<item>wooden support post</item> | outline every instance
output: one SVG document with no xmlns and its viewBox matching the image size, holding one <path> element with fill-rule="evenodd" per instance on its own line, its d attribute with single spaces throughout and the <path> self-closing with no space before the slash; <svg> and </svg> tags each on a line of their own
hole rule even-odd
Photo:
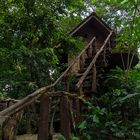
<svg viewBox="0 0 140 140">
<path fill-rule="evenodd" d="M 16 140 L 16 134 L 20 118 L 20 113 L 19 112 L 17 113 L 13 115 L 12 115 L 5 120 L 2 126 L 2 135 L 1 133 L 2 137 L 0 136 L 1 139 L 4 140 Z M 14 102 L 13 101 L 9 101 L 7 104 L 7 108 L 8 107 L 14 104 Z"/>
<path fill-rule="evenodd" d="M 84 56 L 82 54 L 81 57 L 79 59 L 80 63 L 79 61 L 80 65 L 80 69 L 82 69 L 84 65 Z"/>
<path fill-rule="evenodd" d="M 74 116 L 75 114 L 74 118 L 75 116 L 75 120 L 76 124 L 78 124 L 80 120 L 80 103 L 79 99 L 74 99 L 74 103 L 75 107 L 74 105 L 75 109 L 75 113 Z"/>
<path fill-rule="evenodd" d="M 87 55 L 88 57 L 92 57 L 92 52 L 93 48 L 92 47 L 92 43 L 89 48 L 87 50 Z"/>
<path fill-rule="evenodd" d="M 96 78 L 96 65 L 94 63 L 93 69 L 93 73 L 92 86 L 92 91 L 95 92 L 96 92 L 97 87 Z"/>
<path fill-rule="evenodd" d="M 45 94 L 41 96 L 40 112 L 40 118 L 39 125 L 38 140 L 48 140 L 49 128 L 49 119 L 50 111 L 51 103 L 51 99 L 47 94 L 46 96 Z"/>
<path fill-rule="evenodd" d="M 69 92 L 69 86 L 68 75 L 64 77 L 64 91 L 65 91 Z"/>
<path fill-rule="evenodd" d="M 95 55 L 97 52 L 97 43 L 95 39 L 94 42 L 92 44 L 92 55 Z"/>
<path fill-rule="evenodd" d="M 32 133 L 31 130 L 32 130 L 31 125 L 31 118 L 30 107 L 32 106 L 27 107 L 27 108 L 25 112 L 26 122 L 26 132 L 27 134 L 31 134 Z"/>
<path fill-rule="evenodd" d="M 60 106 L 60 114 L 61 128 L 61 133 L 66 139 L 67 140 L 71 140 L 71 132 L 70 119 L 71 121 L 70 116 L 70 112 L 68 100 L 68 97 L 64 95 L 64 96 L 61 97 Z"/>
<path fill-rule="evenodd" d="M 79 96 L 84 96 L 83 88 L 83 84 L 82 84 L 79 89 Z"/>
</svg>

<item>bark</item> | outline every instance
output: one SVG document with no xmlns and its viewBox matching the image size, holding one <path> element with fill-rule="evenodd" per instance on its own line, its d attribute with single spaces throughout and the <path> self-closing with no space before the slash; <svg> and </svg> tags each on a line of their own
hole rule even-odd
<svg viewBox="0 0 140 140">
<path fill-rule="evenodd" d="M 44 94 L 41 98 L 40 113 L 39 129 L 38 136 L 38 140 L 48 140 L 49 130 L 49 117 L 50 113 L 51 99 L 49 96 Z"/>
<path fill-rule="evenodd" d="M 36 100 L 50 88 L 52 86 L 46 86 L 48 87 L 44 87 L 37 90 L 33 93 L 27 96 L 13 105 L 4 110 L 0 112 L 0 121 L 2 124 L 1 117 L 3 118 L 3 117 L 12 115 L 18 112 L 23 109 L 27 106 L 31 104 Z"/>
<path fill-rule="evenodd" d="M 27 134 L 31 134 L 32 133 L 31 130 L 32 130 L 31 127 L 31 115 L 29 107 L 28 107 L 26 111 L 26 132 Z"/>
<path fill-rule="evenodd" d="M 2 140 L 16 140 L 16 134 L 18 126 L 20 116 L 19 113 L 16 114 L 6 119 L 7 120 L 3 123 L 2 128 Z"/>
<path fill-rule="evenodd" d="M 19 122 L 20 117 L 20 113 L 17 113 L 7 118 L 2 125 L 2 140 L 16 140 L 16 134 Z M 7 107 L 13 105 L 11 104 L 15 104 L 11 101 L 10 101 L 8 102 L 7 103 Z"/>
<path fill-rule="evenodd" d="M 62 135 L 67 139 L 65 140 L 71 140 L 71 132 L 70 119 L 71 121 L 70 115 L 70 111 L 69 107 L 68 98 L 67 96 L 63 96 L 61 97 L 60 108 L 60 115 L 61 127 L 61 131 Z"/>
</svg>

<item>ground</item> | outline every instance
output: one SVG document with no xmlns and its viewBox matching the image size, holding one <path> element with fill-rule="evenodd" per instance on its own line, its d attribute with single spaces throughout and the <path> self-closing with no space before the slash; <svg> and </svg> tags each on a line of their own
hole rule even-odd
<svg viewBox="0 0 140 140">
<path fill-rule="evenodd" d="M 26 135 L 17 136 L 17 140 L 37 140 L 37 135 L 32 134 L 34 135 L 30 134 L 24 134 Z"/>
<path fill-rule="evenodd" d="M 17 140 L 37 140 L 37 135 L 33 134 L 27 134 L 23 135 L 17 136 Z M 57 140 L 57 135 L 54 135 L 53 138 L 53 140 Z"/>
</svg>

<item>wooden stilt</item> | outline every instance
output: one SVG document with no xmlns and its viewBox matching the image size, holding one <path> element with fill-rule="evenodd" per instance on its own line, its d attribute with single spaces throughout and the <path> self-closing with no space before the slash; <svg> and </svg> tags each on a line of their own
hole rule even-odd
<svg viewBox="0 0 140 140">
<path fill-rule="evenodd" d="M 64 90 L 68 92 L 69 92 L 69 85 L 68 78 L 68 74 L 64 79 Z"/>
<path fill-rule="evenodd" d="M 42 95 L 41 100 L 40 110 L 40 114 L 39 129 L 38 136 L 38 140 L 48 140 L 49 128 L 49 117 L 50 113 L 51 99 L 50 97 L 46 95 Z"/>
<path fill-rule="evenodd" d="M 94 63 L 93 69 L 93 73 L 92 86 L 92 91 L 95 92 L 96 92 L 97 87 L 96 78 L 96 67 Z"/>
<path fill-rule="evenodd" d="M 61 97 L 60 106 L 60 114 L 61 128 L 61 133 L 66 139 L 67 140 L 71 140 L 71 132 L 70 119 L 71 121 L 70 116 L 70 112 L 69 108 L 68 97 L 67 96 L 63 96 Z"/>
<path fill-rule="evenodd" d="M 2 126 L 2 135 L 1 133 L 2 137 L 0 136 L 1 139 L 4 140 L 16 140 L 16 134 L 20 118 L 20 112 L 17 113 L 13 115 L 12 115 L 5 120 Z M 14 104 L 14 102 L 10 101 L 7 103 L 7 107 L 8 107 Z"/>
<path fill-rule="evenodd" d="M 75 122 L 78 123 L 79 123 L 80 119 L 80 103 L 79 99 L 75 99 L 75 106 L 76 110 L 75 115 Z"/>
</svg>

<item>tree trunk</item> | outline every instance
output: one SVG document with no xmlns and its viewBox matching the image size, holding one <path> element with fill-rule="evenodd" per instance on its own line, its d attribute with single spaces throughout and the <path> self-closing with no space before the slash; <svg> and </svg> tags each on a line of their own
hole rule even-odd
<svg viewBox="0 0 140 140">
<path fill-rule="evenodd" d="M 16 140 L 16 135 L 19 119 L 20 116 L 19 113 L 18 113 L 14 115 L 9 118 L 8 117 L 4 123 L 3 122 L 2 129 L 2 140 Z"/>
<path fill-rule="evenodd" d="M 2 140 L 16 140 L 16 134 L 17 130 L 20 117 L 20 113 L 17 113 L 7 118 L 2 125 Z M 14 104 L 12 101 L 10 101 L 7 103 L 7 107 L 8 107 Z"/>
</svg>

